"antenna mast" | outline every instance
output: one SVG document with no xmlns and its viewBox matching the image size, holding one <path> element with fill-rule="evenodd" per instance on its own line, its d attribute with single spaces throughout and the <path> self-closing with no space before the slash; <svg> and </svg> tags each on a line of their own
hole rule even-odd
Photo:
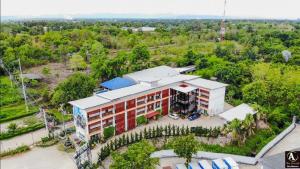
<svg viewBox="0 0 300 169">
<path fill-rule="evenodd" d="M 224 0 L 224 6 L 223 17 L 221 23 L 220 35 L 221 37 L 220 36 L 220 41 L 223 41 L 224 39 L 226 30 L 225 29 L 225 23 L 226 9 L 226 5 L 227 1 L 226 3 L 227 0 Z"/>
</svg>

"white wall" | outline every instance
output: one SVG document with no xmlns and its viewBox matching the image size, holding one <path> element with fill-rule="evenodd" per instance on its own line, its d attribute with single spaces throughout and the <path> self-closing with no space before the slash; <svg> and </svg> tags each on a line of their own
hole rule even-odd
<svg viewBox="0 0 300 169">
<path fill-rule="evenodd" d="M 213 90 L 210 90 L 209 101 L 208 110 L 208 114 L 211 115 L 216 115 L 222 113 L 224 110 L 225 91 L 227 89 L 224 87 L 216 89 Z"/>
</svg>

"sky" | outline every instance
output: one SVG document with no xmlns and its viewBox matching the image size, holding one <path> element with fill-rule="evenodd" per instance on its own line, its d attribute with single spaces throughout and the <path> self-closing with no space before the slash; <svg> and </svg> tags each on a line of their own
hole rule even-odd
<svg viewBox="0 0 300 169">
<path fill-rule="evenodd" d="M 19 16 L 26 17 L 30 16 L 53 15 L 59 15 L 68 16 L 78 14 L 88 15 L 105 13 L 114 14 L 135 14 L 158 15 L 210 15 L 223 16 L 224 0 L 1 0 L 1 16 Z M 300 0 L 227 0 L 226 11 L 226 16 L 245 18 L 249 18 L 294 19 L 300 18 Z"/>
</svg>

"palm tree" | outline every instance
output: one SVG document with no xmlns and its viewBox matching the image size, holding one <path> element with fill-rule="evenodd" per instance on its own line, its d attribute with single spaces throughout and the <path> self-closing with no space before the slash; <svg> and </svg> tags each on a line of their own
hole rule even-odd
<svg viewBox="0 0 300 169">
<path fill-rule="evenodd" d="M 233 141 L 235 141 L 239 144 L 241 140 L 242 137 L 241 137 L 243 133 L 241 126 L 241 121 L 237 119 L 234 119 L 233 122 L 232 120 L 228 126 L 228 130 L 231 131 L 232 135 Z"/>
<path fill-rule="evenodd" d="M 253 108 L 256 112 L 256 120 L 257 122 L 261 120 L 265 122 L 266 124 L 267 122 L 267 110 L 263 107 L 257 104 L 253 104 L 252 106 Z"/>
<path fill-rule="evenodd" d="M 246 137 L 249 136 L 253 135 L 254 133 L 254 129 L 256 128 L 256 124 L 252 114 L 247 114 L 245 119 L 242 122 L 242 129 L 245 130 L 245 133 L 244 133 Z"/>
</svg>

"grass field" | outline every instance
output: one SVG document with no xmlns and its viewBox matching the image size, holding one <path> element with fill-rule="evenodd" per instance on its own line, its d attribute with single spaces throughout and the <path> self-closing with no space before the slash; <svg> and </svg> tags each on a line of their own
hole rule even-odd
<svg viewBox="0 0 300 169">
<path fill-rule="evenodd" d="M 27 116 L 31 115 L 39 111 L 38 107 L 33 107 L 31 106 L 30 105 L 28 113 L 26 110 L 24 103 L 20 103 L 16 104 L 12 104 L 4 106 L 3 105 L 0 109 L 0 123 L 2 123 L 8 121 L 13 120 Z"/>
<path fill-rule="evenodd" d="M 0 106 L 4 106 L 10 104 L 22 101 L 22 98 L 19 90 L 14 84 L 13 86 L 10 80 L 7 76 L 1 76 L 0 79 L 0 95 L 1 97 L 0 102 Z"/>
<path fill-rule="evenodd" d="M 70 121 L 72 118 L 72 114 L 67 114 L 63 116 L 61 112 L 60 112 L 56 109 L 49 109 L 48 112 L 48 114 L 53 116 L 55 119 L 57 121 L 61 123 L 62 123 L 64 119 L 65 123 L 66 121 Z"/>
<path fill-rule="evenodd" d="M 1 76 L 0 79 L 0 123 L 2 123 L 8 121 L 13 120 L 27 116 L 31 115 L 37 112 L 39 107 L 35 107 L 29 106 L 29 110 L 27 113 L 23 99 L 19 90 L 17 86 L 11 85 L 11 83 L 10 79 L 6 76 Z"/>
</svg>

